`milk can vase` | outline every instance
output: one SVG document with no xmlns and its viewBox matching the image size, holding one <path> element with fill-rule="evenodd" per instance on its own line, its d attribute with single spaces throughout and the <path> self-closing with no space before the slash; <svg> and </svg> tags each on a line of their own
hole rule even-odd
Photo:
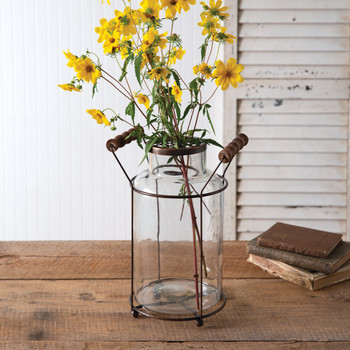
<svg viewBox="0 0 350 350">
<path fill-rule="evenodd" d="M 241 134 L 219 153 L 219 163 L 215 170 L 211 171 L 206 168 L 206 145 L 202 144 L 184 148 L 175 148 L 170 145 L 166 148 L 153 146 L 148 156 L 150 168 L 131 179 L 115 154 L 117 149 L 132 141 L 128 136 L 133 129 L 107 142 L 107 147 L 113 154 L 128 180 L 131 188 L 131 286 L 130 303 L 133 316 L 136 317 L 140 314 L 150 317 L 175 321 L 194 320 L 197 326 L 203 326 L 203 319 L 220 311 L 225 306 L 225 298 L 222 288 L 223 205 L 223 192 L 228 186 L 225 173 L 233 157 L 248 141 L 247 135 Z M 228 163 L 222 176 L 217 171 L 222 163 Z"/>
</svg>

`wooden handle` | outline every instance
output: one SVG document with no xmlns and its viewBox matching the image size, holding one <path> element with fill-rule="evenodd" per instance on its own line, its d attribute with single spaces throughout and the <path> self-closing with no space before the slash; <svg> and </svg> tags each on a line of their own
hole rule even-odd
<svg viewBox="0 0 350 350">
<path fill-rule="evenodd" d="M 132 136 L 128 136 L 136 130 L 140 130 L 136 127 L 135 127 L 131 129 L 119 135 L 118 135 L 114 138 L 107 141 L 106 145 L 107 149 L 111 152 L 114 152 L 135 140 L 136 140 L 136 137 Z"/>
<path fill-rule="evenodd" d="M 238 152 L 248 143 L 249 139 L 245 134 L 241 133 L 226 146 L 219 154 L 219 160 L 223 162 L 224 163 L 229 163 Z"/>
</svg>

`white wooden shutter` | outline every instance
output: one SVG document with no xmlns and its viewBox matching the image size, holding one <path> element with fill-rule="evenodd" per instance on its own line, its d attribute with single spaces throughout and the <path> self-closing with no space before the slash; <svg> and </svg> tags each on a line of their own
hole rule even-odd
<svg viewBox="0 0 350 350">
<path fill-rule="evenodd" d="M 349 108 L 349 20 L 350 0 L 241 0 L 233 11 L 230 30 L 237 33 L 238 41 L 237 53 L 228 47 L 225 52 L 226 58 L 237 54 L 240 63 L 245 65 L 244 73 L 245 83 L 236 90 L 225 94 L 225 142 L 229 139 L 229 132 L 244 132 L 250 137 L 250 143 L 238 158 L 235 170 L 230 172 L 231 192 L 226 203 L 231 200 L 226 226 L 230 220 L 231 232 L 226 232 L 225 238 L 250 239 L 265 230 L 277 221 L 343 233 L 348 231 L 349 198 L 348 194 L 349 182 L 348 174 L 349 164 L 348 126 Z"/>
</svg>

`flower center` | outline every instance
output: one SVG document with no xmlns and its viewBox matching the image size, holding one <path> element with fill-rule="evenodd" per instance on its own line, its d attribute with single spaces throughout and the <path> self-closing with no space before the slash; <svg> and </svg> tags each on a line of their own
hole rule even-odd
<svg viewBox="0 0 350 350">
<path fill-rule="evenodd" d="M 92 67 L 91 66 L 87 66 L 85 70 L 87 71 L 85 72 L 91 72 L 92 71 Z"/>
<path fill-rule="evenodd" d="M 174 6 L 175 5 L 177 4 L 177 0 L 171 0 L 170 3 L 170 4 Z"/>
<path fill-rule="evenodd" d="M 157 68 L 155 72 L 157 74 L 161 74 L 162 73 L 162 69 L 161 68 Z"/>
</svg>

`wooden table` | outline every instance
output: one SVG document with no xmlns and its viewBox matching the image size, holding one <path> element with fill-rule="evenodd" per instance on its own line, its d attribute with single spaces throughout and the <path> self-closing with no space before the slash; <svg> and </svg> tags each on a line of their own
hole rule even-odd
<svg viewBox="0 0 350 350">
<path fill-rule="evenodd" d="M 131 317 L 128 301 L 130 290 L 129 270 L 130 262 L 130 242 L 104 241 L 90 242 L 2 242 L 0 248 L 0 349 L 20 350 L 25 349 L 105 350 L 118 349 L 214 349 L 218 350 L 233 349 L 350 349 L 350 281 L 315 292 L 275 278 L 246 262 L 245 242 L 225 242 L 224 259 L 224 290 L 227 297 L 226 307 L 218 314 L 206 319 L 203 328 L 197 328 L 193 322 L 171 322 L 155 320 L 142 317 L 136 318 Z"/>
</svg>

